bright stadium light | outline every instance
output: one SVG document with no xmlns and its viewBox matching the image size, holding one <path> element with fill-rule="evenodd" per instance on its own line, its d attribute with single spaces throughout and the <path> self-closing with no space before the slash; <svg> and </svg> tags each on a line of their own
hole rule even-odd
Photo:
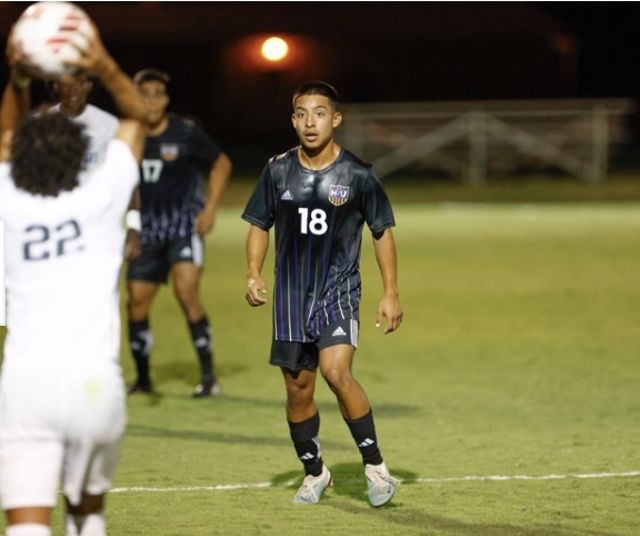
<svg viewBox="0 0 640 536">
<path fill-rule="evenodd" d="M 289 46 L 285 40 L 279 37 L 268 37 L 263 43 L 261 49 L 262 54 L 265 59 L 271 62 L 276 62 L 280 61 L 286 57 L 289 51 Z"/>
</svg>

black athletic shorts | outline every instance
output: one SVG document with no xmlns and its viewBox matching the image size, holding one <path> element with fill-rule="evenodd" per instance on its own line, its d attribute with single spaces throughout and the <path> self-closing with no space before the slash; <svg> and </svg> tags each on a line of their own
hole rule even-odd
<svg viewBox="0 0 640 536">
<path fill-rule="evenodd" d="M 320 349 L 339 344 L 349 344 L 357 348 L 359 321 L 351 319 L 345 319 L 331 323 L 321 330 L 317 341 L 309 342 L 294 342 L 273 340 L 271 349 L 270 364 L 287 369 L 295 371 L 304 369 L 309 370 L 314 370 L 318 367 Z"/>
<path fill-rule="evenodd" d="M 204 243 L 199 234 L 194 234 L 190 237 L 179 238 L 170 242 L 154 245 L 143 245 L 141 255 L 128 263 L 127 280 L 138 280 L 157 283 L 166 283 L 171 266 L 179 262 L 191 262 L 199 267 L 203 267 L 204 253 Z"/>
</svg>

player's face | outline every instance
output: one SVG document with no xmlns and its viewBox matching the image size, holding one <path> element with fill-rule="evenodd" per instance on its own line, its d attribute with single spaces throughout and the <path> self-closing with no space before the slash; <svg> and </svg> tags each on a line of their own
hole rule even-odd
<svg viewBox="0 0 640 536">
<path fill-rule="evenodd" d="M 160 81 L 153 80 L 141 83 L 138 87 L 141 96 L 147 111 L 147 119 L 151 127 L 160 124 L 165 117 L 169 101 L 169 97 L 166 91 L 166 87 L 164 83 Z"/>
<path fill-rule="evenodd" d="M 321 151 L 333 138 L 333 131 L 341 124 L 342 116 L 335 109 L 328 98 L 322 95 L 301 95 L 295 101 L 292 122 L 302 146 L 305 150 L 315 152 Z"/>
<path fill-rule="evenodd" d="M 79 75 L 66 78 L 55 83 L 55 89 L 59 97 L 62 110 L 66 113 L 73 116 L 78 115 L 84 111 L 88 96 L 93 87 L 93 82 L 85 75 Z"/>
</svg>

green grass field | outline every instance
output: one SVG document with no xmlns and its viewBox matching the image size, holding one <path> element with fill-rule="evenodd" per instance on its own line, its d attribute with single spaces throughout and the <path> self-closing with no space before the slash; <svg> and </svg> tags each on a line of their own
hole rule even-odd
<svg viewBox="0 0 640 536">
<path fill-rule="evenodd" d="M 363 255 L 364 294 L 360 345 L 354 371 L 372 401 L 383 453 L 393 472 L 404 480 L 392 505 L 376 510 L 368 507 L 359 456 L 326 385 L 318 384 L 323 454 L 337 482 L 317 507 L 302 507 L 289 504 L 301 474 L 284 419 L 284 393 L 280 372 L 267 364 L 270 335 L 270 308 L 250 309 L 244 300 L 244 239 L 247 225 L 239 219 L 240 207 L 225 207 L 208 242 L 207 265 L 202 292 L 214 326 L 217 363 L 225 394 L 214 400 L 192 400 L 189 394 L 199 375 L 182 316 L 169 289 L 159 295 L 151 320 L 156 335 L 152 366 L 160 396 L 131 398 L 123 458 L 107 508 L 111 535 L 329 535 L 565 536 L 636 535 L 640 533 L 640 368 L 637 361 L 640 348 L 640 204 L 551 204 L 521 205 L 397 204 L 401 297 L 406 317 L 399 332 L 384 337 L 373 325 L 381 287 L 367 231 Z M 466 480 L 491 475 L 544 477 L 559 474 L 557 479 Z M 125 346 L 121 355 L 127 380 L 133 379 L 131 359 Z"/>
</svg>

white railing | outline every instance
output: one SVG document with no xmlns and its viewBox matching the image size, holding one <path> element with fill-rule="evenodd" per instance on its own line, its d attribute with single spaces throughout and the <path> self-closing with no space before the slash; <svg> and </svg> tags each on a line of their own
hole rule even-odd
<svg viewBox="0 0 640 536">
<path fill-rule="evenodd" d="M 378 175 L 384 176 L 403 169 L 432 169 L 442 171 L 469 184 L 482 184 L 493 173 L 511 173 L 519 169 L 561 169 L 572 175 L 594 183 L 604 181 L 607 176 L 611 148 L 625 141 L 627 136 L 625 118 L 634 111 L 633 102 L 627 99 L 608 99 L 582 100 L 550 100 L 402 103 L 350 104 L 341 106 L 345 119 L 339 135 L 340 142 L 360 156 L 373 163 Z"/>
</svg>

